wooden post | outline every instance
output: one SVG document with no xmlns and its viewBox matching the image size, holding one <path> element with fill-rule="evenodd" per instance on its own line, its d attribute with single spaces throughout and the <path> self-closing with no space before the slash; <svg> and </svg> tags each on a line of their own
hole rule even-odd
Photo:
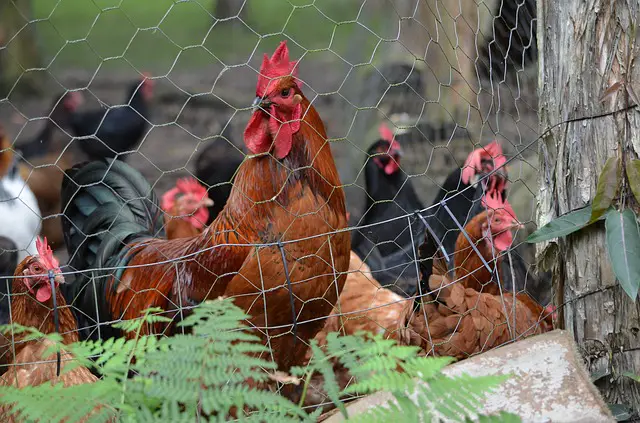
<svg viewBox="0 0 640 423">
<path fill-rule="evenodd" d="M 539 112 L 541 134 L 548 130 L 540 143 L 540 194 L 538 200 L 538 224 L 542 225 L 560 215 L 584 206 L 595 196 L 598 175 L 606 159 L 617 154 L 621 138 L 628 154 L 637 157 L 640 152 L 640 114 L 638 109 L 614 113 L 608 116 L 563 123 L 578 118 L 606 114 L 623 109 L 630 100 L 623 89 L 601 101 L 605 90 L 618 82 L 628 80 L 637 93 L 640 89 L 640 82 L 638 29 L 640 2 L 621 0 L 574 0 L 552 1 L 539 0 L 538 5 L 539 90 L 540 97 Z M 556 292 L 555 305 L 562 305 L 560 319 L 565 328 L 573 333 L 591 373 L 604 376 L 596 382 L 608 403 L 628 404 L 637 412 L 640 408 L 640 384 L 622 375 L 627 372 L 640 375 L 640 324 L 639 303 L 629 299 L 616 281 L 609 263 L 606 250 L 604 225 L 599 223 L 564 239 L 539 246 L 538 257 L 551 264 Z"/>
</svg>

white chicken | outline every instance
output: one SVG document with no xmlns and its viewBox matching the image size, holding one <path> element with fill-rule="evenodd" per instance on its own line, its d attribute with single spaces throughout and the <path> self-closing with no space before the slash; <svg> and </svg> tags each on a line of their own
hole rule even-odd
<svg viewBox="0 0 640 423">
<path fill-rule="evenodd" d="M 37 254 L 35 243 L 41 228 L 41 214 L 34 194 L 20 175 L 16 158 L 4 130 L 0 126 L 0 235 L 14 242 L 18 250 L 18 263 L 28 256 Z"/>
</svg>

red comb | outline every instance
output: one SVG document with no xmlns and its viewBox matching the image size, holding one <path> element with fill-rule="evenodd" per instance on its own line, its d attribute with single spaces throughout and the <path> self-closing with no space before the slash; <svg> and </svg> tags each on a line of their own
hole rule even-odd
<svg viewBox="0 0 640 423">
<path fill-rule="evenodd" d="M 381 123 L 379 127 L 379 131 L 380 137 L 384 140 L 390 142 L 388 143 L 392 143 L 394 136 L 393 132 L 389 129 L 385 123 Z"/>
<path fill-rule="evenodd" d="M 506 161 L 506 157 L 503 155 L 503 151 L 500 145 L 496 139 L 486 146 L 485 145 L 484 150 L 485 155 L 489 155 L 493 159 L 494 163 L 494 168 L 496 169 L 500 168 L 505 165 Z"/>
<path fill-rule="evenodd" d="M 494 162 L 494 169 L 497 169 L 501 167 L 506 163 L 506 159 L 503 154 L 502 148 L 498 142 L 495 140 L 485 146 L 478 148 L 471 152 L 465 161 L 462 171 L 461 179 L 463 183 L 468 184 L 472 177 L 476 172 L 481 170 L 481 159 L 487 157 L 492 158 Z"/>
<path fill-rule="evenodd" d="M 493 192 L 491 193 L 487 193 L 482 197 L 482 201 L 483 205 L 486 209 L 491 210 L 502 211 L 508 213 L 513 219 L 517 220 L 517 217 L 512 207 L 508 201 L 502 199 L 501 193 L 497 192 Z"/>
<path fill-rule="evenodd" d="M 187 194 L 191 193 L 197 195 L 203 198 L 207 195 L 207 191 L 205 187 L 200 184 L 195 178 L 191 177 L 181 178 L 176 182 L 176 186 L 163 194 L 161 201 L 161 208 L 165 211 L 169 211 L 174 207 L 177 194 Z"/>
<path fill-rule="evenodd" d="M 270 59 L 267 54 L 264 54 L 263 61 L 259 73 L 256 91 L 257 96 L 264 97 L 268 92 L 269 83 L 273 80 L 282 77 L 290 75 L 296 77 L 297 75 L 297 61 L 289 61 L 289 52 L 285 40 L 280 43 L 271 57 Z M 299 87 L 298 79 L 294 79 L 296 83 Z"/>
<path fill-rule="evenodd" d="M 54 256 L 52 250 L 49 246 L 47 242 L 46 236 L 43 241 L 39 236 L 36 240 L 36 248 L 41 260 L 48 270 L 59 270 L 59 264 L 58 260 Z"/>
<path fill-rule="evenodd" d="M 180 178 L 176 183 L 176 187 L 183 193 L 188 193 L 199 194 L 202 196 L 206 195 L 207 191 L 205 187 L 198 182 L 195 178 L 191 177 Z"/>
</svg>

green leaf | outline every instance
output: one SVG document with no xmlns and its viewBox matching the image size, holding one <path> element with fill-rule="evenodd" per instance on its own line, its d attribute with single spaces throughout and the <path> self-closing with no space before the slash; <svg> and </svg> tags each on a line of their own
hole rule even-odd
<svg viewBox="0 0 640 423">
<path fill-rule="evenodd" d="M 614 211 L 609 212 L 605 221 L 607 248 L 610 261 L 615 274 L 625 292 L 635 301 L 640 284 L 640 233 L 634 212 L 630 209 L 626 209 L 622 212 Z"/>
<path fill-rule="evenodd" d="M 598 220 L 609 208 L 619 189 L 622 173 L 618 158 L 617 157 L 610 157 L 606 162 L 598 179 L 596 194 L 592 204 L 592 213 L 589 221 L 592 223 Z"/>
<path fill-rule="evenodd" d="M 630 184 L 630 187 L 636 200 L 640 203 L 640 160 L 636 159 L 629 159 L 627 163 L 626 169 L 626 173 Z"/>
<path fill-rule="evenodd" d="M 628 421 L 633 416 L 633 412 L 628 406 L 621 404 L 607 404 L 614 418 L 619 422 Z"/>
<path fill-rule="evenodd" d="M 583 208 L 575 210 L 559 217 L 551 221 L 530 235 L 527 239 L 527 243 L 537 243 L 565 236 L 577 231 L 591 224 L 590 219 L 592 212 L 592 207 L 589 205 Z M 597 220 L 601 220 L 605 218 L 606 214 L 599 217 Z"/>
<path fill-rule="evenodd" d="M 624 374 L 623 372 L 623 376 L 625 376 L 634 380 L 640 383 L 640 376 L 634 374 L 629 372 L 625 372 Z"/>
</svg>

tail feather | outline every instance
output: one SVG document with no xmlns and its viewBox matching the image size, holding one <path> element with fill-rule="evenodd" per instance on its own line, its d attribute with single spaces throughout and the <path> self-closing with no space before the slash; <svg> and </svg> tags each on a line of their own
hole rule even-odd
<svg viewBox="0 0 640 423">
<path fill-rule="evenodd" d="M 163 236 L 163 216 L 158 200 L 151 187 L 141 174 L 123 162 L 111 159 L 106 159 L 73 166 L 68 172 L 62 187 L 62 200 L 64 216 L 62 220 L 66 246 L 70 257 L 69 264 L 73 269 L 83 272 L 76 279 L 69 293 L 75 300 L 75 306 L 88 316 L 104 321 L 108 314 L 107 306 L 104 295 L 112 276 L 118 279 L 130 257 L 128 245 L 135 240 Z M 96 315 L 96 299 L 101 308 Z"/>
</svg>

